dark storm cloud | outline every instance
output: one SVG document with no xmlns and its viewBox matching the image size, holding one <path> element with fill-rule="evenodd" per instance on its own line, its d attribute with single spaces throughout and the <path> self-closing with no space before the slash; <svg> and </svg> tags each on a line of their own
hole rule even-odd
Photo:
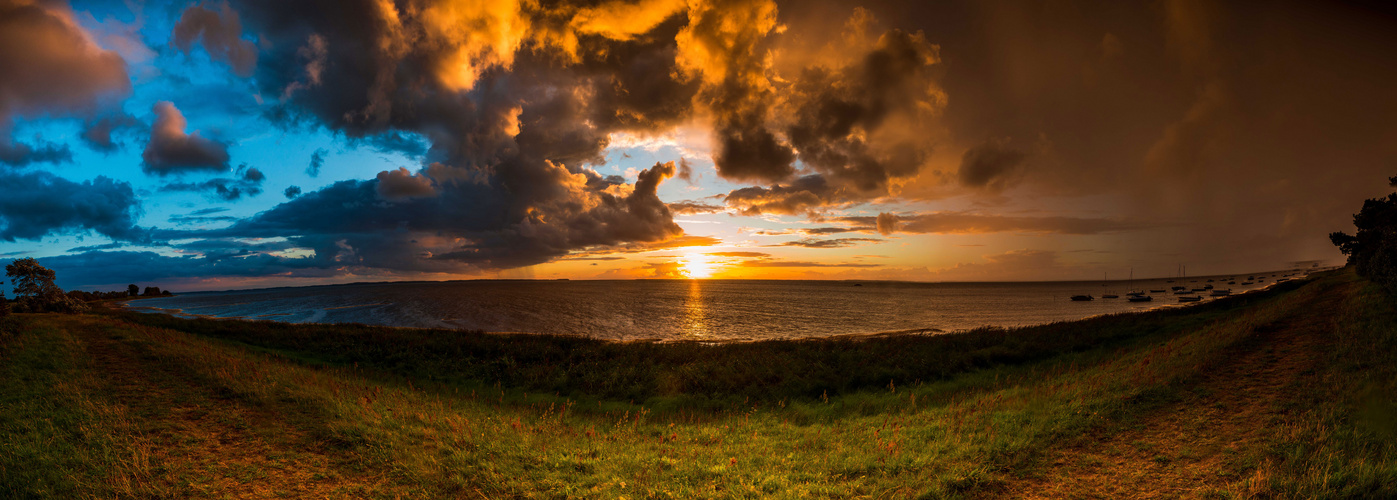
<svg viewBox="0 0 1397 500">
<path fill-rule="evenodd" d="M 396 152 L 412 158 L 420 158 L 425 156 L 429 148 L 429 144 L 415 134 L 404 133 L 397 131 L 390 131 L 355 140 L 352 144 L 359 144 L 366 145 L 380 152 Z"/>
<path fill-rule="evenodd" d="M 866 232 L 874 228 L 867 226 L 856 226 L 852 227 L 828 227 L 806 228 L 799 229 L 799 232 L 806 235 L 820 235 L 837 234 L 851 232 Z"/>
<path fill-rule="evenodd" d="M 1002 189 L 1024 161 L 1026 154 L 1009 146 L 1005 141 L 988 141 L 967 151 L 963 156 L 957 175 L 961 184 L 968 187 L 996 189 Z"/>
<path fill-rule="evenodd" d="M 0 197 L 0 240 L 11 241 L 18 239 L 38 240 L 51 233 L 91 231 L 116 240 L 131 241 L 144 239 L 145 230 L 134 225 L 140 211 L 140 204 L 130 184 L 99 176 L 93 180 L 78 183 L 63 179 L 46 171 L 24 173 L 0 172 L 0 189 L 5 195 Z"/>
<path fill-rule="evenodd" d="M 306 172 L 309 176 L 314 177 L 318 176 L 325 160 L 325 156 L 330 152 L 322 147 L 312 153 Z"/>
<path fill-rule="evenodd" d="M 676 202 L 667 204 L 670 211 L 675 214 L 706 214 L 720 212 L 726 210 L 726 206 L 719 204 L 714 204 L 691 200 Z"/>
<path fill-rule="evenodd" d="M 172 223 L 184 225 L 193 224 L 200 224 L 222 222 L 230 222 L 238 220 L 238 217 L 228 216 L 205 216 L 183 215 L 172 215 L 167 220 Z"/>
<path fill-rule="evenodd" d="M 663 12 L 639 25 L 609 27 L 586 21 L 587 7 L 559 5 L 556 9 L 527 5 L 519 13 L 503 9 L 448 9 L 422 1 L 389 6 L 336 2 L 297 2 L 245 1 L 232 4 L 249 31 L 267 39 L 266 48 L 258 55 L 257 80 L 264 95 L 284 95 L 270 116 L 287 126 L 321 125 L 357 143 L 432 159 L 422 170 L 393 169 L 371 180 L 342 182 L 298 197 L 224 231 L 242 236 L 286 236 L 315 251 L 320 262 L 390 269 L 437 270 L 514 267 L 539 263 L 587 247 L 663 241 L 683 234 L 655 192 L 659 182 L 675 174 L 674 164 L 660 164 L 644 171 L 633 188 L 616 191 L 616 183 L 592 172 L 587 165 L 601 163 L 610 132 L 671 123 L 686 116 L 695 84 L 675 80 L 676 35 L 683 19 Z M 519 39 L 533 46 L 490 46 L 530 26 L 538 37 Z M 478 37 L 457 27 L 473 25 L 472 32 L 502 34 L 499 38 Z M 323 84 L 292 86 L 313 74 Z M 418 136 L 430 142 L 428 151 L 418 149 Z"/>
<path fill-rule="evenodd" d="M 780 139 L 769 119 L 776 93 L 766 75 L 770 63 L 766 56 L 772 48 L 768 35 L 778 27 L 776 4 L 770 2 L 741 0 L 721 0 L 707 3 L 699 3 L 688 13 L 689 23 L 681 33 L 682 68 L 705 83 L 697 96 L 698 100 L 715 114 L 714 134 L 717 149 L 714 153 L 714 161 L 720 176 L 741 181 L 778 181 L 793 174 L 795 155 L 790 145 Z"/>
<path fill-rule="evenodd" d="M 1052 233 L 1082 235 L 1131 231 L 1159 227 L 1125 220 L 1066 217 L 1022 217 L 980 214 L 964 212 L 938 212 L 930 213 L 902 215 L 883 213 L 875 217 L 860 216 L 856 217 L 842 217 L 835 219 L 887 235 L 895 233 L 922 234 L 970 234 L 1004 232 Z"/>
<path fill-rule="evenodd" d="M 802 162 L 837 184 L 866 197 L 886 195 L 890 180 L 915 177 L 931 152 L 932 140 L 917 134 L 917 123 L 938 101 L 931 73 L 939 58 L 936 48 L 927 41 L 924 34 L 893 29 L 880 36 L 872 49 L 856 63 L 837 71 L 820 67 L 806 68 L 792 87 L 796 105 L 793 122 L 785 131 Z"/>
<path fill-rule="evenodd" d="M 831 185 L 826 177 L 821 175 L 809 175 L 798 178 L 787 184 L 776 184 L 769 187 L 753 186 L 733 190 L 724 198 L 728 205 L 738 209 L 743 215 L 759 215 L 764 213 L 794 215 L 812 213 L 824 207 L 850 202 L 850 198 L 840 189 Z"/>
<path fill-rule="evenodd" d="M 66 145 L 40 141 L 33 145 L 11 142 L 6 137 L 0 137 L 0 163 L 14 167 L 22 167 L 34 163 L 67 163 L 72 161 L 72 153 L 70 148 Z"/>
<path fill-rule="evenodd" d="M 164 185 L 159 190 L 167 192 L 197 192 L 202 193 L 211 198 L 226 201 L 235 201 L 245 196 L 255 196 L 262 193 L 262 185 L 265 180 L 265 176 L 260 170 L 243 164 L 235 172 L 236 178 L 216 178 L 201 182 L 177 182 Z"/>
<path fill-rule="evenodd" d="M 174 245 L 173 248 L 186 252 L 201 254 L 206 260 L 213 261 L 229 258 L 245 256 L 257 253 L 279 252 L 295 247 L 292 243 L 285 241 L 274 241 L 252 242 L 229 238 L 215 238 L 202 240 Z"/>
<path fill-rule="evenodd" d="M 432 180 L 425 175 L 415 175 L 403 167 L 396 170 L 380 172 L 377 176 L 377 192 L 380 197 L 386 200 L 400 201 L 418 197 L 428 197 L 436 195 L 436 191 L 433 186 Z"/>
<path fill-rule="evenodd" d="M 104 250 L 111 250 L 120 248 L 126 245 L 118 242 L 106 243 L 108 244 L 86 246 L 74 247 L 67 250 L 68 253 L 80 253 Z"/>
<path fill-rule="evenodd" d="M 763 192 L 737 190 L 728 198 L 747 214 L 815 212 L 825 207 L 886 196 L 894 182 L 917 177 L 936 145 L 935 134 L 928 129 L 944 100 L 932 73 L 940 57 L 923 33 L 892 29 L 876 35 L 871 16 L 859 8 L 843 30 L 844 49 L 837 58 L 809 56 L 805 47 L 795 49 L 777 42 L 777 34 L 785 30 L 776 23 L 776 6 L 772 2 L 739 0 L 709 4 L 690 10 L 690 23 L 681 34 L 684 68 L 705 83 L 695 100 L 714 114 L 715 164 L 720 175 L 726 179 L 772 185 Z M 795 63 L 775 64 L 767 54 L 777 50 L 794 53 Z M 763 199 L 758 203 L 748 203 L 753 197 Z M 830 43 L 825 36 L 818 43 Z"/>
<path fill-rule="evenodd" d="M 164 175 L 178 172 L 204 170 L 220 171 L 228 169 L 229 155 L 225 144 L 203 137 L 197 132 L 191 134 L 186 132 L 187 121 L 179 110 L 169 101 L 162 101 L 155 104 L 153 108 L 156 118 L 152 127 L 149 141 L 143 153 L 143 169 L 149 174 Z"/>
<path fill-rule="evenodd" d="M 560 257 L 574 249 L 636 242 L 655 233 L 677 235 L 681 233 L 654 192 L 661 180 L 673 175 L 673 164 L 659 164 L 642 172 L 634 189 L 626 198 L 599 193 L 599 204 L 573 216 L 566 225 L 552 225 L 529 218 L 516 225 L 509 224 L 504 214 L 487 210 L 499 201 L 486 197 L 501 195 L 481 186 L 473 190 L 445 189 L 433 196 L 387 200 L 380 196 L 379 180 L 339 182 L 319 191 L 311 192 L 224 229 L 199 231 L 159 231 L 159 239 L 287 237 L 299 247 L 313 249 L 316 265 L 325 268 L 355 267 L 405 271 L 439 272 L 476 268 L 507 268 L 536 264 Z M 680 243 L 685 238 L 675 238 L 646 250 Z M 715 244 L 709 237 L 699 244 Z"/>
<path fill-rule="evenodd" d="M 252 277 L 276 274 L 291 277 L 325 277 L 337 275 L 338 271 L 321 267 L 313 259 L 287 258 L 251 251 L 236 255 L 218 255 L 212 258 L 199 256 L 172 257 L 150 252 L 114 251 L 93 251 L 79 254 L 47 257 L 42 260 L 43 265 L 55 271 L 63 288 L 73 288 L 81 286 L 150 282 L 199 276 Z"/>
<path fill-rule="evenodd" d="M 85 123 L 81 136 L 86 143 L 93 149 L 105 153 L 115 152 L 121 145 L 114 140 L 113 135 L 118 132 L 135 130 L 140 126 L 140 122 L 135 118 L 124 113 L 116 113 L 90 120 Z"/>
<path fill-rule="evenodd" d="M 792 246 L 823 249 L 834 248 L 843 248 L 855 246 L 865 243 L 880 243 L 885 240 L 874 238 L 838 238 L 821 240 L 819 239 L 808 238 L 805 239 L 786 242 L 773 246 Z"/>
<path fill-rule="evenodd" d="M 242 39 L 242 26 L 238 14 L 230 8 L 228 4 L 222 3 L 216 11 L 201 5 L 193 5 L 185 9 L 173 30 L 172 42 L 181 52 L 188 53 L 195 42 L 200 42 L 212 59 L 228 63 L 237 75 L 247 77 L 252 75 L 256 65 L 258 55 L 256 46 L 253 42 Z"/>
</svg>

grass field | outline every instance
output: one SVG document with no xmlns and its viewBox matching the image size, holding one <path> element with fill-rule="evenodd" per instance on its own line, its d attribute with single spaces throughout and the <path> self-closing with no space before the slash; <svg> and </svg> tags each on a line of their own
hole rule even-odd
<svg viewBox="0 0 1397 500">
<path fill-rule="evenodd" d="M 0 320 L 0 498 L 152 497 L 589 498 L 953 498 L 1050 497 L 1397 498 L 1397 300 L 1347 271 L 1268 291 L 1193 307 L 1010 330 L 986 329 L 953 335 L 714 345 L 611 343 L 564 337 L 512 336 L 370 327 L 197 320 L 116 312 L 81 315 L 14 315 Z"/>
</svg>

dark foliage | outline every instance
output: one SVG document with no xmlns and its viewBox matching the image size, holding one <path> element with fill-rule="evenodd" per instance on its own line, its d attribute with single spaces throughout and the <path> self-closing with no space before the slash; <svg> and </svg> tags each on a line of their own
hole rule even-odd
<svg viewBox="0 0 1397 500">
<path fill-rule="evenodd" d="M 1276 285 L 1270 291 L 1233 297 L 1198 306 L 1139 314 L 1123 314 L 1009 330 L 988 327 L 958 334 L 772 341 L 733 344 L 613 342 L 577 337 L 536 335 L 506 335 L 450 330 L 402 329 L 354 324 L 329 325 L 183 318 L 121 311 L 111 312 L 135 323 L 234 341 L 266 349 L 309 363 L 356 367 L 461 386 L 488 387 L 499 386 L 572 397 L 642 402 L 660 397 L 679 407 L 721 409 L 744 403 L 808 400 L 852 392 L 941 379 L 976 369 L 1032 362 L 1062 354 L 1101 348 L 1119 348 L 1130 342 L 1195 329 L 1225 313 L 1301 285 L 1301 280 Z"/>
<path fill-rule="evenodd" d="M 1357 230 L 1353 236 L 1343 232 L 1330 233 L 1330 239 L 1348 258 L 1348 264 L 1354 266 L 1357 273 L 1392 290 L 1397 290 L 1397 193 L 1392 193 L 1386 197 L 1365 200 L 1362 209 L 1354 215 L 1354 224 Z M 1390 186 L 1397 187 L 1397 176 L 1389 178 Z"/>
<path fill-rule="evenodd" d="M 145 288 L 144 291 L 143 296 L 158 296 L 163 295 L 159 287 L 151 286 Z"/>
<path fill-rule="evenodd" d="M 128 295 L 133 297 L 138 296 L 140 291 L 138 286 L 134 284 L 128 284 Z"/>
<path fill-rule="evenodd" d="M 129 296 L 127 291 L 91 292 L 76 290 L 67 291 L 67 296 L 75 300 L 83 302 L 92 302 L 104 300 L 108 300 L 125 298 Z"/>
<path fill-rule="evenodd" d="M 12 280 L 16 297 L 14 307 L 19 312 L 45 312 L 78 313 L 86 310 L 87 306 L 81 302 L 72 299 L 54 284 L 55 272 L 44 267 L 34 258 L 20 258 L 5 266 L 6 273 Z"/>
</svg>

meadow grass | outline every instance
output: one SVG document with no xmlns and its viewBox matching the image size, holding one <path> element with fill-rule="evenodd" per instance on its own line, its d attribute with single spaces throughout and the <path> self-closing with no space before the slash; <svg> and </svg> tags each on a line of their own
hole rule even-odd
<svg viewBox="0 0 1397 500">
<path fill-rule="evenodd" d="M 218 496 L 219 488 L 260 485 L 269 498 L 293 488 L 326 496 L 528 498 L 943 498 L 1018 496 L 1051 475 L 1053 453 L 1091 444 L 1183 401 L 1209 371 L 1230 362 L 1240 345 L 1255 349 L 1259 333 L 1296 315 L 1319 314 L 1307 306 L 1337 290 L 1354 290 L 1321 366 L 1295 384 L 1294 411 L 1280 414 L 1276 435 L 1243 451 L 1207 494 L 1226 496 L 1362 496 L 1397 481 L 1389 422 L 1379 417 L 1391 402 L 1394 316 L 1390 298 L 1340 272 L 1313 281 L 1197 307 L 1008 330 L 982 330 L 955 335 L 717 345 L 608 343 L 575 338 L 516 336 L 355 326 L 289 325 L 126 315 L 17 315 L 5 320 L 0 345 L 6 375 L 0 388 L 0 497 Z M 131 457 L 197 455 L 213 449 L 223 462 L 168 463 Z M 178 412 L 131 401 L 142 387 Z M 1177 456 L 1160 451 L 1150 459 L 1164 464 L 1202 452 L 1188 449 Z M 189 414 L 189 408 L 210 408 L 232 420 Z"/>
<path fill-rule="evenodd" d="M 1397 300 L 1384 288 L 1347 273 L 1331 278 L 1353 284 L 1354 292 L 1335 316 L 1334 335 L 1324 346 L 1324 361 L 1310 377 L 1299 378 L 1285 390 L 1296 395 L 1284 412 L 1264 425 L 1273 430 L 1264 448 L 1253 450 L 1248 462 L 1257 464 L 1245 480 L 1220 491 L 1220 496 L 1241 498 L 1264 497 L 1301 498 L 1397 498 Z"/>
</svg>

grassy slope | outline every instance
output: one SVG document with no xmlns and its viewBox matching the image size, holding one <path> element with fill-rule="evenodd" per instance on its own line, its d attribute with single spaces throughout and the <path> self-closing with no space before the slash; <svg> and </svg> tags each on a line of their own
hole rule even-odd
<svg viewBox="0 0 1397 500">
<path fill-rule="evenodd" d="M 1391 421 L 1397 342 L 1397 308 L 1382 292 L 1342 272 L 1285 292 L 1166 312 L 1111 317 L 1012 331 L 988 330 L 953 336 L 715 346 L 615 344 L 551 337 L 506 337 L 360 327 L 325 327 L 180 320 L 165 317 L 19 315 L 0 321 L 0 497 L 144 496 L 609 497 L 807 497 L 1106 496 L 1167 484 L 1161 495 L 1376 497 L 1397 495 L 1397 458 Z"/>
</svg>

